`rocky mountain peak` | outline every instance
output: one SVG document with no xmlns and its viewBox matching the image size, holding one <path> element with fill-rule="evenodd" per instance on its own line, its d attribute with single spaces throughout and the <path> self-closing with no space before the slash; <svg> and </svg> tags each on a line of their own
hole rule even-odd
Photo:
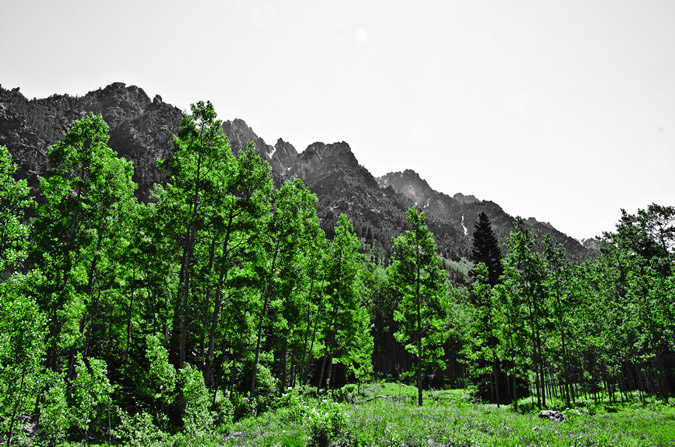
<svg viewBox="0 0 675 447">
<path fill-rule="evenodd" d="M 425 180 L 420 177 L 418 173 L 411 169 L 407 169 L 402 172 L 394 172 L 388 173 L 378 179 L 379 185 L 383 188 L 390 186 L 399 194 L 405 197 L 417 206 L 424 207 L 435 192 L 428 184 Z"/>
<path fill-rule="evenodd" d="M 461 193 L 456 193 L 453 197 L 453 199 L 464 205 L 475 203 L 480 201 L 473 195 L 465 195 Z"/>
<path fill-rule="evenodd" d="M 554 229 L 554 227 L 548 222 L 542 222 L 533 217 L 528 217 L 525 221 L 526 224 L 531 227 L 535 227 L 539 225 L 543 226 L 550 229 Z"/>
<path fill-rule="evenodd" d="M 586 249 L 597 252 L 601 249 L 601 243 L 599 239 L 592 237 L 594 238 L 587 238 L 583 239 L 580 241 L 581 243 Z"/>
<path fill-rule="evenodd" d="M 285 172 L 291 169 L 296 162 L 298 156 L 298 152 L 292 144 L 283 140 L 283 139 L 279 137 L 274 147 L 274 151 L 271 157 L 274 163 L 278 163 L 281 170 Z"/>
<path fill-rule="evenodd" d="M 315 162 L 327 163 L 333 165 L 341 165 L 355 167 L 359 165 L 359 164 L 350 147 L 345 141 L 330 144 L 326 144 L 322 142 L 316 142 L 309 145 L 299 156 L 303 160 L 307 161 L 312 160 Z"/>
<path fill-rule="evenodd" d="M 268 144 L 254 132 L 252 128 L 242 119 L 237 118 L 231 121 L 224 121 L 222 126 L 225 134 L 228 138 L 228 141 L 232 150 L 235 155 L 246 148 L 249 142 L 253 142 L 258 153 L 268 160 L 273 152 L 274 148 Z"/>
<path fill-rule="evenodd" d="M 360 165 L 347 142 L 326 143 L 316 142 L 300 153 L 290 143 L 279 138 L 273 146 L 266 143 L 243 119 L 223 122 L 223 130 L 235 155 L 252 141 L 261 157 L 270 162 L 275 183 L 278 187 L 285 180 L 300 178 L 318 198 L 317 210 L 323 227 L 329 235 L 340 213 L 344 213 L 354 220 L 356 232 L 366 240 L 376 240 L 386 248 L 405 226 L 405 210 L 413 204 L 425 210 L 430 228 L 434 232 L 439 249 L 443 256 L 456 260 L 468 256 L 473 223 L 482 210 L 490 217 L 499 240 L 503 244 L 513 227 L 513 219 L 496 204 L 459 193 L 452 197 L 434 190 L 414 170 L 390 173 L 378 179 Z M 115 83 L 82 96 L 54 95 L 47 98 L 27 100 L 16 87 L 10 90 L 0 87 L 0 144 L 6 145 L 19 167 L 18 175 L 29 180 L 31 186 L 36 187 L 38 178 L 47 168 L 46 148 L 60 139 L 74 121 L 90 113 L 101 114 L 110 127 L 110 147 L 124 157 L 134 162 L 134 181 L 139 185 L 138 198 L 147 199 L 152 184 L 165 182 L 166 174 L 158 169 L 156 160 L 169 158 L 173 152 L 172 135 L 177 132 L 181 119 L 181 110 L 163 101 L 158 94 L 152 101 L 141 88 L 123 83 Z M 574 258 L 585 257 L 588 249 L 549 226 L 533 219 L 529 221 L 538 235 L 545 233 L 553 235 Z"/>
</svg>

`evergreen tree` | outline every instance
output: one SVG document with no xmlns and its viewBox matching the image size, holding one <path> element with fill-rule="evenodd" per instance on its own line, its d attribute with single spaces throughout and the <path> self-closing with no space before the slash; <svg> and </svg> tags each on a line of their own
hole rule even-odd
<svg viewBox="0 0 675 447">
<path fill-rule="evenodd" d="M 492 287 L 500 282 L 500 278 L 503 269 L 501 264 L 502 256 L 496 236 L 492 228 L 490 220 L 486 213 L 481 211 L 477 219 L 474 223 L 474 229 L 472 241 L 471 259 L 475 265 L 482 263 L 488 268 L 488 282 Z"/>
</svg>

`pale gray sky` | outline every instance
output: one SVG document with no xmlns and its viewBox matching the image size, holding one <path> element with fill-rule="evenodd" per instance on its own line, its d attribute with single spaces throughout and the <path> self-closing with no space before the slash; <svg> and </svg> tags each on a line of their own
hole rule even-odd
<svg viewBox="0 0 675 447">
<path fill-rule="evenodd" d="M 0 5 L 0 83 L 7 88 L 19 87 L 27 97 L 44 97 L 54 93 L 82 94 L 116 81 L 138 85 L 152 98 L 155 94 L 184 110 L 199 99 L 212 100 L 221 119 L 242 118 L 271 145 L 281 136 L 301 151 L 313 141 L 348 141 L 360 163 L 378 176 L 390 171 L 414 169 L 435 189 L 453 195 L 456 191 L 499 203 L 507 212 L 550 222 L 564 232 L 579 239 L 613 229 L 623 207 L 631 213 L 652 203 L 675 206 L 675 0 L 391 1 L 242 1 L 5 1 Z"/>
</svg>

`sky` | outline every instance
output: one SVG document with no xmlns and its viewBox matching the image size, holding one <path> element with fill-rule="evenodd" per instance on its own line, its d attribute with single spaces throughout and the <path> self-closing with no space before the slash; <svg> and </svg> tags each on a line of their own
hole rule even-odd
<svg viewBox="0 0 675 447">
<path fill-rule="evenodd" d="M 2 1 L 0 36 L 0 84 L 6 88 L 19 87 L 27 98 L 64 94 L 80 95 L 118 81 L 141 87 L 151 98 L 157 95 L 184 111 L 199 100 L 211 100 L 221 120 L 242 118 L 270 145 L 281 137 L 301 151 L 313 142 L 347 141 L 360 163 L 377 176 L 393 171 L 416 170 L 434 189 L 450 195 L 460 192 L 498 203 L 507 213 L 549 222 L 566 234 L 581 239 L 614 230 L 622 208 L 632 214 L 652 203 L 675 206 L 675 0 L 561 0 L 327 1 L 323 0 L 139 1 L 21 1 Z"/>
</svg>

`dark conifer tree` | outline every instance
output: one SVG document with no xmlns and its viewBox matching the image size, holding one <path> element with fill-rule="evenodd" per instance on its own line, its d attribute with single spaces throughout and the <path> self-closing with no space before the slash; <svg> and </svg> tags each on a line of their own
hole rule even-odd
<svg viewBox="0 0 675 447">
<path fill-rule="evenodd" d="M 489 218 L 485 212 L 481 212 L 474 224 L 474 231 L 472 243 L 472 260 L 476 266 L 480 262 L 485 264 L 488 270 L 489 285 L 493 286 L 499 283 L 502 272 L 502 267 L 501 262 L 502 256 L 496 236 L 492 228 Z"/>
</svg>

